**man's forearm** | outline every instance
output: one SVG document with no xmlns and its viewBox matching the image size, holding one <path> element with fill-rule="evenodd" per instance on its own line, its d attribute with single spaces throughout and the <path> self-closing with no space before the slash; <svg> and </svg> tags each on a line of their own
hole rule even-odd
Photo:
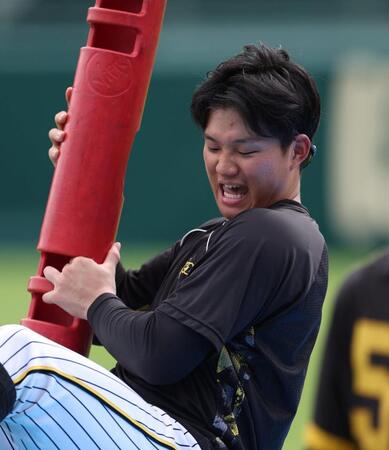
<svg viewBox="0 0 389 450">
<path fill-rule="evenodd" d="M 143 379 L 151 384 L 171 384 L 182 378 L 199 364 L 213 348 L 211 343 L 204 337 L 161 312 L 156 311 L 144 312 L 134 311 L 130 309 L 117 297 L 110 294 L 102 294 L 92 305 L 88 311 L 88 319 L 98 339 L 122 366 L 131 373 Z"/>
</svg>

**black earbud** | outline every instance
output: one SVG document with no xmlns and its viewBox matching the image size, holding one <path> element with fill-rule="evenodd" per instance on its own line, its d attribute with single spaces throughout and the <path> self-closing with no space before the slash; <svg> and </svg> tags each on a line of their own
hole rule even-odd
<svg viewBox="0 0 389 450">
<path fill-rule="evenodd" d="M 302 168 L 304 168 L 308 166 L 311 162 L 313 158 L 317 152 L 317 146 L 313 144 L 311 144 L 311 145 L 308 157 L 302 162 L 301 167 Z"/>
</svg>

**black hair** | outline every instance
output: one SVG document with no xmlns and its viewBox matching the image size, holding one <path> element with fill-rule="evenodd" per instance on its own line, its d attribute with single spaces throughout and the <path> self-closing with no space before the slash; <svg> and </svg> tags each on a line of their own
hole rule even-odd
<svg viewBox="0 0 389 450">
<path fill-rule="evenodd" d="M 249 129 L 259 136 L 278 138 L 283 149 L 287 148 L 291 143 L 296 135 L 301 133 L 305 134 L 312 140 L 319 123 L 320 113 L 320 98 L 315 82 L 305 69 L 291 60 L 288 53 L 280 48 L 271 48 L 262 43 L 258 45 L 246 45 L 241 53 L 219 64 L 215 70 L 208 72 L 206 78 L 195 91 L 192 98 L 191 111 L 194 121 L 204 130 L 207 125 L 210 114 L 213 110 L 220 108 L 234 108 L 242 117 Z"/>
</svg>

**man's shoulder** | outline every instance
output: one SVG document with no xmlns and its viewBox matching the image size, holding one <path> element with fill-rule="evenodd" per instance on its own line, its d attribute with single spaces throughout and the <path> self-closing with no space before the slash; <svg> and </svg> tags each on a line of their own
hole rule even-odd
<svg viewBox="0 0 389 450">
<path fill-rule="evenodd" d="M 281 204 L 281 202 L 274 207 L 266 208 L 254 208 L 241 213 L 230 221 L 226 223 L 225 229 L 238 235 L 243 234 L 250 240 L 265 239 L 285 245 L 292 244 L 305 246 L 309 245 L 313 241 L 321 242 L 324 246 L 324 239 L 320 232 L 317 223 L 310 216 L 307 210 L 300 205 L 287 202 Z"/>
<path fill-rule="evenodd" d="M 389 317 L 389 302 L 387 301 L 389 289 L 389 252 L 387 252 L 375 257 L 358 268 L 353 270 L 346 278 L 341 287 L 337 300 L 337 308 L 349 311 L 355 309 L 360 316 L 375 316 L 379 317 L 384 316 Z"/>
<path fill-rule="evenodd" d="M 375 277 L 380 278 L 384 277 L 389 280 L 389 251 L 388 249 L 378 255 L 375 255 L 371 261 L 362 269 L 364 277 L 369 277 L 367 278 Z"/>
<path fill-rule="evenodd" d="M 203 223 L 199 226 L 199 229 L 202 229 L 207 230 L 212 229 L 226 222 L 226 219 L 222 217 L 218 217 L 209 220 Z"/>
<path fill-rule="evenodd" d="M 354 269 L 346 278 L 343 284 L 345 289 L 359 291 L 369 284 L 375 285 L 380 279 L 385 278 L 389 280 L 389 251 L 386 252 L 372 258 L 359 267 Z"/>
</svg>

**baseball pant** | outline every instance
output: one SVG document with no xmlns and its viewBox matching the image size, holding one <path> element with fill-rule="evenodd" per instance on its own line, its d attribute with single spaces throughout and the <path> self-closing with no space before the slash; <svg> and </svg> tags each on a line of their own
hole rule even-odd
<svg viewBox="0 0 389 450">
<path fill-rule="evenodd" d="M 0 361 L 11 379 L 16 391 L 16 400 L 11 411 L 0 423 L 0 449 L 42 449 L 46 450 L 57 449 L 82 449 L 89 450 L 98 449 L 177 450 L 200 449 L 194 438 L 184 427 L 159 408 L 146 402 L 131 388 L 104 368 L 72 351 L 20 325 L 8 325 L 0 327 Z"/>
</svg>

